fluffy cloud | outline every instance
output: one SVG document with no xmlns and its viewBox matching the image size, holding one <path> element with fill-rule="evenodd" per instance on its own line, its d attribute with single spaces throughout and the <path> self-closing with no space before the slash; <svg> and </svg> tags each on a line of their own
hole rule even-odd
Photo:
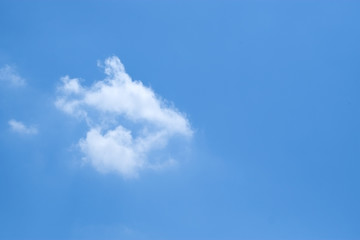
<svg viewBox="0 0 360 240">
<path fill-rule="evenodd" d="M 174 108 L 168 105 L 149 88 L 145 86 L 139 81 L 133 81 L 127 73 L 119 58 L 114 56 L 105 60 L 104 67 L 106 78 L 88 87 L 82 85 L 79 79 L 66 76 L 61 79 L 62 82 L 58 90 L 58 97 L 55 103 L 57 107 L 67 113 L 76 117 L 85 119 L 89 127 L 86 136 L 79 141 L 80 148 L 84 154 L 85 160 L 101 172 L 108 172 L 115 171 L 126 177 L 133 177 L 138 175 L 140 169 L 157 169 L 162 166 L 167 166 L 172 164 L 175 160 L 155 160 L 154 152 L 165 151 L 170 140 L 179 137 L 189 139 L 193 133 L 186 116 Z"/>
<path fill-rule="evenodd" d="M 23 134 L 27 134 L 31 135 L 39 133 L 38 132 L 38 130 L 34 127 L 29 127 L 23 124 L 22 122 L 11 119 L 13 120 L 9 120 L 8 124 L 9 124 L 11 129 L 16 132 Z"/>
<path fill-rule="evenodd" d="M 7 82 L 13 86 L 20 87 L 25 85 L 26 84 L 25 79 L 20 76 L 13 67 L 9 66 L 10 65 L 6 65 L 1 68 L 0 69 L 0 81 Z"/>
</svg>

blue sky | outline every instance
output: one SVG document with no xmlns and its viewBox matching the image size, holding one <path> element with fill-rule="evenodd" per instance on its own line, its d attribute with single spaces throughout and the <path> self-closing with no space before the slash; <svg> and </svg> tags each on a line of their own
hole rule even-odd
<svg viewBox="0 0 360 240">
<path fill-rule="evenodd" d="M 0 0 L 0 239 L 263 239 L 360 239 L 360 103 L 360 14 L 360 3 L 356 1 L 12 1 Z"/>
</svg>

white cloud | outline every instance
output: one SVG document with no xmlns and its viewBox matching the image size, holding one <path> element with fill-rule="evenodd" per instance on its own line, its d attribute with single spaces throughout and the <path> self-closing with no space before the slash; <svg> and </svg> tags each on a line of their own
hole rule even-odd
<svg viewBox="0 0 360 240">
<path fill-rule="evenodd" d="M 9 124 L 11 129 L 16 132 L 23 134 L 27 134 L 31 135 L 39 133 L 38 132 L 37 128 L 33 127 L 34 126 L 29 127 L 23 124 L 22 122 L 11 119 L 13 120 L 9 120 L 8 124 Z"/>
<path fill-rule="evenodd" d="M 25 85 L 26 83 L 25 79 L 20 76 L 16 71 L 15 68 L 8 65 L 6 65 L 1 68 L 0 69 L 0 81 L 8 82 L 9 83 L 13 86 L 20 87 Z"/>
<path fill-rule="evenodd" d="M 183 137 L 187 139 L 193 135 L 189 122 L 185 116 L 173 107 L 169 106 L 148 87 L 144 86 L 141 81 L 133 81 L 127 73 L 119 58 L 115 56 L 105 60 L 104 69 L 107 76 L 104 80 L 98 81 L 89 87 L 81 85 L 80 80 L 66 76 L 61 79 L 62 83 L 58 90 L 58 97 L 55 103 L 58 108 L 71 115 L 85 119 L 89 127 L 86 137 L 79 140 L 79 146 L 85 156 L 85 160 L 101 172 L 108 172 L 115 171 L 126 177 L 133 177 L 138 175 L 140 169 L 157 169 L 163 166 L 173 165 L 174 159 L 155 161 L 148 156 L 157 151 L 164 151 L 172 138 Z"/>
</svg>

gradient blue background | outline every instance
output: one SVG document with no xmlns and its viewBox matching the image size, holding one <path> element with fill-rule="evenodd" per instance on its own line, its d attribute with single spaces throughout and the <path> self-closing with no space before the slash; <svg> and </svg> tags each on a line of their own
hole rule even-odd
<svg viewBox="0 0 360 240">
<path fill-rule="evenodd" d="M 180 239 L 302 239 L 360 239 L 360 1 L 8 1 L 0 0 L 0 66 L 7 64 L 16 65 L 19 73 L 28 81 L 25 88 L 12 88 L 3 83 L 0 90 L 0 239 Z M 185 159 L 179 159 L 180 167 L 161 172 L 143 172 L 137 180 L 126 180 L 115 174 L 103 175 L 88 166 L 79 167 L 76 162 L 82 157 L 73 147 L 86 131 L 85 124 L 66 115 L 53 107 L 60 76 L 68 75 L 85 79 L 85 85 L 103 78 L 103 71 L 96 66 L 96 61 L 112 55 L 118 55 L 133 78 L 141 81 L 187 114 L 196 133 L 191 147 L 193 152 Z M 40 134 L 32 136 L 22 136 L 10 131 L 7 121 L 12 118 L 37 126 Z"/>
</svg>

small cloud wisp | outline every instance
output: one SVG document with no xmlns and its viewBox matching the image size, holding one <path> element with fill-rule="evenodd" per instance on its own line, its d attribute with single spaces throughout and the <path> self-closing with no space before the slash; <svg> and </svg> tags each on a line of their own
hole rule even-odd
<svg viewBox="0 0 360 240">
<path fill-rule="evenodd" d="M 24 78 L 23 78 L 19 75 L 14 67 L 7 65 L 6 65 L 1 68 L 0 69 L 0 81 L 6 82 L 15 87 L 21 87 L 26 85 L 26 82 Z"/>
<path fill-rule="evenodd" d="M 34 135 L 38 133 L 38 129 L 32 126 L 27 126 L 21 122 L 13 119 L 11 120 L 9 120 L 8 123 L 11 129 L 12 130 L 18 133 L 23 134 L 30 135 Z"/>
</svg>

